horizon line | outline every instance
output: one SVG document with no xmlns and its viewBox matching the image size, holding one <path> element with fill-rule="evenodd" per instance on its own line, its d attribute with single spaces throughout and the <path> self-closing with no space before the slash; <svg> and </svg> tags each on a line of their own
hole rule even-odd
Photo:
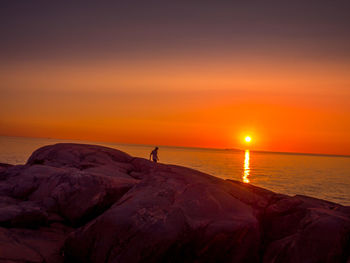
<svg viewBox="0 0 350 263">
<path fill-rule="evenodd" d="M 158 146 L 176 148 L 200 149 L 204 150 L 208 150 L 231 151 L 239 151 L 246 152 L 244 151 L 248 150 L 251 152 L 271 154 L 278 154 L 301 155 L 305 155 L 331 157 L 341 157 L 350 158 L 350 154 L 333 154 L 321 153 L 299 152 L 292 152 L 259 150 L 242 149 L 236 148 L 222 148 L 210 147 L 190 146 L 168 145 L 157 144 Z M 143 144 L 131 143 L 127 143 L 112 141 L 96 141 L 92 140 L 74 139 L 66 139 L 50 137 L 38 137 L 26 136 L 6 135 L 2 135 L 0 134 L 1 137 L 15 137 L 26 138 L 39 139 L 62 140 L 67 140 L 87 142 L 96 143 L 109 143 L 129 145 L 154 146 L 156 145 L 154 144 Z"/>
</svg>

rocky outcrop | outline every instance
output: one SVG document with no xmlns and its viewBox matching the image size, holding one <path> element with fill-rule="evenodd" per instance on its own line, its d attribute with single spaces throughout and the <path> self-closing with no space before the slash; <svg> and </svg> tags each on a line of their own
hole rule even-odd
<svg viewBox="0 0 350 263">
<path fill-rule="evenodd" d="M 156 164 L 141 158 L 134 158 L 117 150 L 99 146 L 75 144 L 57 144 L 41 148 L 34 152 L 25 165 L 10 166 L 2 165 L 0 171 L 0 261 L 9 262 L 348 262 L 350 254 L 350 208 L 329 202 L 304 196 L 286 196 L 247 184 L 229 180 L 224 180 L 190 169 L 172 165 Z"/>
</svg>

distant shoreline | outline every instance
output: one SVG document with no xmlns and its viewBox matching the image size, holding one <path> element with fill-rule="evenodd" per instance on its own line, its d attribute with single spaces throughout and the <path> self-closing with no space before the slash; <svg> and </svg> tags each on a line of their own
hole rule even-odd
<svg viewBox="0 0 350 263">
<path fill-rule="evenodd" d="M 286 152 L 270 151 L 266 151 L 252 150 L 251 152 L 259 153 L 272 154 L 276 154 L 293 155 L 301 155 L 312 156 L 329 157 L 337 157 L 350 158 L 350 155 L 344 155 L 330 154 L 312 153 L 306 153 L 290 152 Z"/>
<path fill-rule="evenodd" d="M 67 141 L 77 141 L 93 143 L 104 143 L 124 145 L 134 146 L 145 146 L 154 147 L 156 144 L 144 144 L 128 143 L 108 141 L 96 141 L 92 140 L 74 139 L 65 139 L 49 137 L 36 137 L 24 136 L 4 135 L 0 135 L 0 137 L 12 137 L 17 138 L 40 139 L 58 140 Z M 268 154 L 273 154 L 296 155 L 313 156 L 328 157 L 333 157 L 350 158 L 350 155 L 333 154 L 313 153 L 290 152 L 271 151 L 257 150 L 250 150 L 250 152 Z M 182 146 L 170 145 L 165 145 L 157 144 L 158 146 L 163 147 L 183 149 L 190 149 L 195 150 L 197 149 L 211 151 L 220 151 L 245 152 L 245 149 L 229 148 L 219 148 L 197 147 Z"/>
</svg>

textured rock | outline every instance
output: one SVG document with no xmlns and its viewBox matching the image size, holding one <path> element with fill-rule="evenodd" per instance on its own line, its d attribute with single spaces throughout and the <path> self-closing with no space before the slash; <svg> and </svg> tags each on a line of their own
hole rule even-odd
<svg viewBox="0 0 350 263">
<path fill-rule="evenodd" d="M 6 170 L 7 168 L 13 166 L 9 164 L 0 163 L 0 173 Z M 0 179 L 1 181 L 1 176 Z"/>
<path fill-rule="evenodd" d="M 84 227 L 72 234 L 66 242 L 66 255 L 76 262 L 85 262 L 89 259 L 94 262 L 139 262 L 152 261 L 177 262 L 198 260 L 211 262 L 216 261 L 238 262 L 243 261 L 257 261 L 259 246 L 259 223 L 254 215 L 254 209 L 234 198 L 224 186 L 225 182 L 212 177 L 208 178 L 202 174 L 189 170 L 180 171 L 187 173 L 177 174 L 176 170 L 161 166 L 153 171 L 151 176 L 145 179 L 130 191 L 117 203 L 101 216 Z"/>
<path fill-rule="evenodd" d="M 300 196 L 282 198 L 275 202 L 267 208 L 264 220 L 265 222 L 264 228 L 266 235 L 264 239 L 268 243 L 264 257 L 264 262 L 344 262 L 350 253 L 350 216 L 349 209 L 333 203 L 308 197 Z"/>
<path fill-rule="evenodd" d="M 45 227 L 37 230 L 21 229 L 12 229 L 0 228 L 0 262 L 26 262 L 45 263 L 43 262 L 58 263 L 63 262 L 64 258 L 62 248 L 67 234 L 71 229 L 61 226 L 52 226 L 49 228 Z"/>
<path fill-rule="evenodd" d="M 101 146 L 92 145 L 76 144 L 63 143 L 61 144 L 56 144 L 54 147 L 50 146 L 46 146 L 39 149 L 34 152 L 30 157 L 27 162 L 28 165 L 39 164 L 47 165 L 55 167 L 72 167 L 77 168 L 82 170 L 93 167 L 104 165 L 119 164 L 121 168 L 124 162 L 125 163 L 132 160 L 133 158 L 127 154 L 123 152 L 113 149 Z"/>
<path fill-rule="evenodd" d="M 29 200 L 36 203 L 46 211 L 56 213 L 60 215 L 73 225 L 81 224 L 101 213 L 116 201 L 138 181 L 126 174 L 122 176 L 103 175 L 100 173 L 87 172 L 66 166 L 62 168 L 34 164 L 20 167 L 9 168 L 5 173 L 6 180 L 0 182 L 0 195 L 7 196 L 22 200 Z"/>
<path fill-rule="evenodd" d="M 186 262 L 346 262 L 350 255 L 350 208 L 329 202 L 304 196 L 290 196 L 279 194 L 251 185 L 229 180 L 223 180 L 188 168 L 171 165 L 157 164 L 141 158 L 134 158 L 120 151 L 99 146 L 76 144 L 58 144 L 41 148 L 34 152 L 25 165 L 9 166 L 2 164 L 0 171 L 0 262 Z"/>
<path fill-rule="evenodd" d="M 36 228 L 42 225 L 46 225 L 48 221 L 48 215 L 41 207 L 36 204 L 32 202 L 20 202 L 16 204 L 12 204 L 7 202 L 3 202 L 0 198 L 0 226 L 9 227 L 17 227 Z"/>
</svg>

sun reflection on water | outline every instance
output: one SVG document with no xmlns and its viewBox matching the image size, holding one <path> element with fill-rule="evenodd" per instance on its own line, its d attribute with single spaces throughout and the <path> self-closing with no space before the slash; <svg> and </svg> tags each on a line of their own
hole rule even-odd
<svg viewBox="0 0 350 263">
<path fill-rule="evenodd" d="M 250 172 L 249 162 L 250 158 L 250 154 L 249 150 L 246 150 L 245 153 L 244 167 L 244 171 L 243 174 L 242 179 L 244 183 L 248 183 L 250 182 L 249 178 Z"/>
</svg>

